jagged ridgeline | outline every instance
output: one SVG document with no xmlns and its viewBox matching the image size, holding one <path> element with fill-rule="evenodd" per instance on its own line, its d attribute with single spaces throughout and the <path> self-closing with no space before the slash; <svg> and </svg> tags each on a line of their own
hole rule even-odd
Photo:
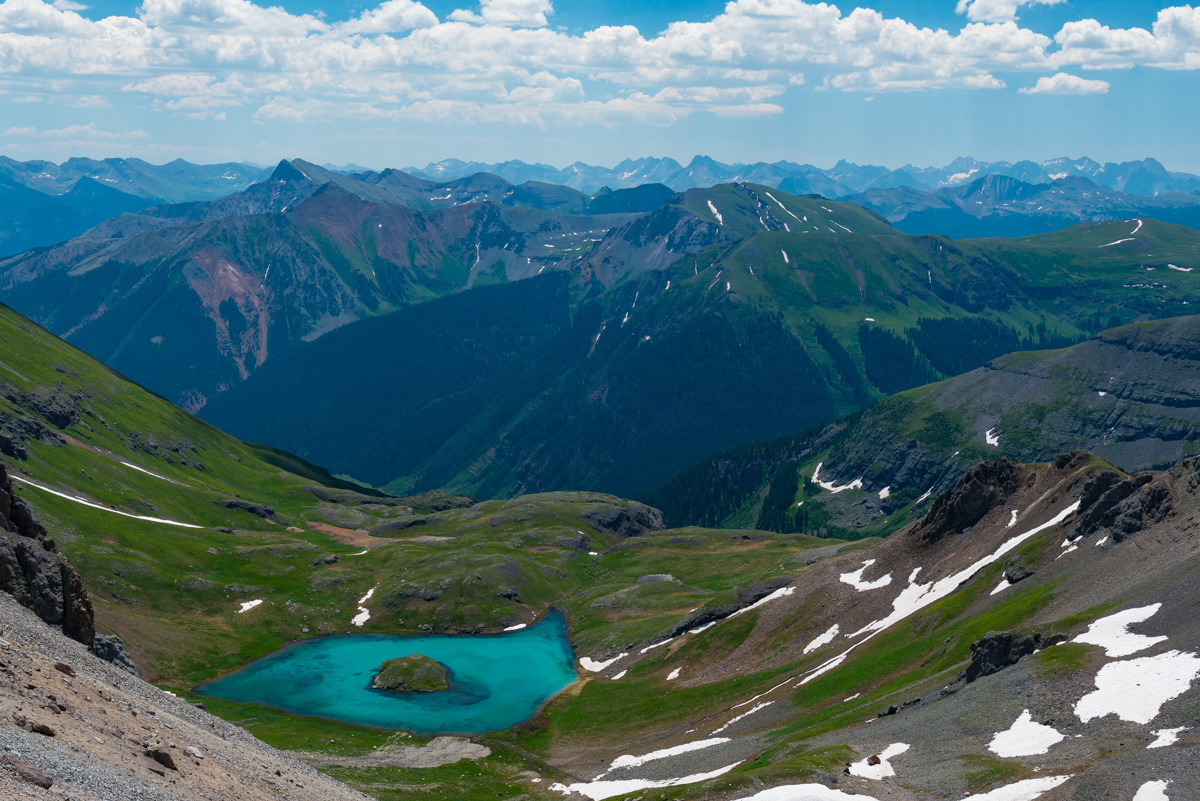
<svg viewBox="0 0 1200 801">
<path fill-rule="evenodd" d="M 36 319 L 152 389 L 244 438 L 286 448 L 339 473 L 400 494 L 438 488 L 485 497 L 578 487 L 627 495 L 648 492 L 688 466 L 742 442 L 771 439 L 835 421 L 878 398 L 977 367 L 1007 348 L 1053 348 L 1079 341 L 1109 323 L 1186 311 L 1195 296 L 1196 231 L 1151 220 L 1087 224 L 1037 238 L 965 241 L 901 234 L 867 208 L 750 184 L 722 185 L 668 196 L 648 190 L 602 204 L 544 185 L 515 187 L 486 174 L 438 184 L 394 171 L 346 176 L 294 161 L 279 165 L 271 179 L 217 202 L 162 207 L 123 216 L 66 245 L 0 262 L 1 293 Z"/>
<path fill-rule="evenodd" d="M 887 533 L 925 512 L 932 496 L 948 488 L 962 471 L 977 461 L 1007 455 L 1035 462 L 1073 448 L 1087 448 L 1126 470 L 1162 469 L 1194 453 L 1200 434 L 1200 418 L 1193 412 L 1200 400 L 1200 363 L 1194 343 L 1200 339 L 1200 316 L 1139 323 L 1104 331 L 1082 343 L 1060 350 L 1018 352 L 991 359 L 982 367 L 953 378 L 893 395 L 829 427 L 767 442 L 743 444 L 692 466 L 641 498 L 663 510 L 669 525 L 750 525 L 767 530 L 853 537 Z M 958 331 L 968 346 L 962 353 L 979 355 L 1016 343 L 1015 334 L 991 323 L 935 321 L 932 331 Z M 911 340 L 921 342 L 925 332 L 920 328 L 908 331 Z M 931 362 L 943 357 L 930 350 Z M 812 480 L 819 464 L 819 483 Z"/>
</svg>

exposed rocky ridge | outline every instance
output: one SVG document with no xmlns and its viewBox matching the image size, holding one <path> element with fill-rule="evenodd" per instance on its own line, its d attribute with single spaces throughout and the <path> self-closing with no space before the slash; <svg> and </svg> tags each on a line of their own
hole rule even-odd
<svg viewBox="0 0 1200 801">
<path fill-rule="evenodd" d="M 16 495 L 5 464 L 0 461 L 0 588 L 11 595 L 48 624 L 59 627 L 66 635 L 90 648 L 95 638 L 95 627 L 92 606 L 78 574 L 62 554 L 58 553 L 55 542 L 34 518 L 27 504 Z"/>
<path fill-rule="evenodd" d="M 914 530 L 914 535 L 931 544 L 950 534 L 964 533 L 985 515 L 1018 489 L 1024 478 L 1020 464 L 1014 459 L 1004 457 L 994 461 L 981 462 L 962 476 L 952 489 L 938 496 L 931 508 Z"/>
</svg>

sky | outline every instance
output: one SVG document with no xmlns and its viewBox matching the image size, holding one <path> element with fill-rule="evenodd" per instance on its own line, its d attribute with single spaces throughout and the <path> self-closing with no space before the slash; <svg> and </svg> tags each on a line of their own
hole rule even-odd
<svg viewBox="0 0 1200 801">
<path fill-rule="evenodd" d="M 0 154 L 20 160 L 134 156 L 159 164 L 179 157 L 195 162 L 247 161 L 267 165 L 286 157 L 375 168 L 417 166 L 447 158 L 492 162 L 514 159 L 564 166 L 576 161 L 611 166 L 626 158 L 669 156 L 683 162 L 700 153 L 729 163 L 785 160 L 828 167 L 840 159 L 891 167 L 943 165 L 962 155 L 989 161 L 1089 156 L 1101 162 L 1156 158 L 1169 169 L 1200 173 L 1200 7 L 1133 0 L 867 0 L 863 6 L 782 0 L 665 0 L 385 0 L 381 3 L 286 0 L 278 5 L 241 0 L 3 0 L 0 4 Z"/>
</svg>

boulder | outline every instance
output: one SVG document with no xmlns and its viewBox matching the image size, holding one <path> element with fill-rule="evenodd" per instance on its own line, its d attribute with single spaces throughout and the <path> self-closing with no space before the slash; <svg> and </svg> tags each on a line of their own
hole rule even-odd
<svg viewBox="0 0 1200 801">
<path fill-rule="evenodd" d="M 96 634 L 93 643 L 93 653 L 100 659 L 136 676 L 137 672 L 136 666 L 124 647 L 122 639 L 116 635 L 108 635 Z"/>
<path fill-rule="evenodd" d="M 1062 635 L 1055 635 L 1048 638 L 1039 633 L 1025 634 L 1010 632 L 990 632 L 981 639 L 971 644 L 972 660 L 965 672 L 966 681 L 970 683 L 981 677 L 990 675 L 1016 663 L 1023 657 L 1041 649 L 1057 644 L 1066 638 Z"/>
<path fill-rule="evenodd" d="M 434 692 L 448 689 L 448 672 L 443 664 L 417 653 L 384 662 L 372 684 L 373 689 L 397 692 Z"/>
</svg>

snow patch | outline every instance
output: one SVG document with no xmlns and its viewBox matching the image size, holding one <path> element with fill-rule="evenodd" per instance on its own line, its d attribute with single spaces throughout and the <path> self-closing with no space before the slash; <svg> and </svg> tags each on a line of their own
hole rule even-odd
<svg viewBox="0 0 1200 801">
<path fill-rule="evenodd" d="M 995 428 L 993 427 L 985 432 L 985 441 L 987 445 L 994 447 L 998 447 L 999 443 L 999 434 L 994 434 Z"/>
<path fill-rule="evenodd" d="M 790 261 L 788 256 L 785 250 L 781 249 L 781 253 L 785 262 L 785 264 L 790 264 Z"/>
<path fill-rule="evenodd" d="M 579 659 L 580 666 L 584 669 L 593 673 L 602 671 L 611 665 L 628 655 L 627 653 L 623 652 L 617 656 L 604 661 L 600 661 L 594 660 L 588 657 L 583 657 Z"/>
<path fill-rule="evenodd" d="M 928 489 L 923 495 L 918 498 L 916 502 L 918 504 L 922 502 L 931 496 L 933 491 L 933 488 Z"/>
<path fill-rule="evenodd" d="M 832 627 L 822 634 L 817 637 L 804 648 L 803 653 L 807 654 L 833 641 L 839 631 L 839 625 L 835 623 Z"/>
<path fill-rule="evenodd" d="M 622 678 L 627 674 L 627 670 L 622 670 L 611 678 L 612 682 L 618 680 Z"/>
<path fill-rule="evenodd" d="M 748 711 L 736 716 L 720 727 L 713 731 L 713 735 L 718 734 L 741 720 L 774 703 L 774 701 L 768 701 L 756 705 Z"/>
<path fill-rule="evenodd" d="M 885 487 L 879 491 L 878 496 L 881 500 L 886 498 L 890 496 L 890 485 Z"/>
<path fill-rule="evenodd" d="M 260 599 L 256 599 L 249 601 L 240 603 L 241 608 L 237 610 L 237 613 L 241 614 L 262 604 L 264 600 Z"/>
<path fill-rule="evenodd" d="M 836 485 L 833 481 L 824 482 L 819 479 L 819 474 L 824 462 L 820 462 L 814 470 L 812 481 L 828 491 L 836 494 L 849 489 L 859 489 L 863 486 L 861 477 L 847 484 L 841 485 Z"/>
<path fill-rule="evenodd" d="M 857 570 L 849 573 L 842 574 L 838 577 L 841 582 L 849 584 L 861 592 L 881 588 L 887 586 L 891 583 L 892 579 L 890 572 L 879 578 L 873 581 L 864 581 L 862 576 L 866 569 L 875 563 L 874 559 L 864 561 L 863 566 Z"/>
<path fill-rule="evenodd" d="M 1146 747 L 1149 748 L 1157 748 L 1166 747 L 1178 742 L 1182 733 L 1188 730 L 1188 727 L 1178 727 L 1176 728 L 1156 730 L 1151 732 L 1157 738 Z"/>
<path fill-rule="evenodd" d="M 1052 727 L 1032 721 L 1031 712 L 1026 708 L 1008 730 L 996 734 L 987 748 L 1001 758 L 1046 754 L 1052 746 L 1062 741 L 1066 737 Z"/>
<path fill-rule="evenodd" d="M 1057 787 L 1070 779 L 1071 775 L 1024 780 L 998 788 L 983 794 L 971 796 L 972 801 L 1034 801 L 1045 793 Z"/>
<path fill-rule="evenodd" d="M 729 772 L 742 763 L 740 761 L 706 773 L 699 773 L 677 778 L 656 781 L 641 779 L 613 780 L 574 783 L 569 785 L 558 783 L 551 785 L 550 790 L 567 795 L 578 793 L 596 801 L 643 790 L 670 787 L 701 782 L 716 778 Z"/>
<path fill-rule="evenodd" d="M 1075 638 L 1075 642 L 1098 645 L 1104 648 L 1108 657 L 1123 657 L 1139 652 L 1168 639 L 1166 636 L 1149 637 L 1127 631 L 1129 626 L 1149 620 L 1161 607 L 1161 603 L 1156 603 L 1149 606 L 1131 609 L 1098 619 L 1086 631 Z"/>
<path fill-rule="evenodd" d="M 1098 393 L 1097 393 L 1099 397 L 1105 397 L 1108 393 L 1105 391 L 1098 391 Z"/>
<path fill-rule="evenodd" d="M 997 587 L 989 594 L 993 596 L 998 594 L 1013 585 L 1005 578 L 997 585 Z"/>
<path fill-rule="evenodd" d="M 1075 706 L 1075 713 L 1083 723 L 1115 713 L 1121 720 L 1144 724 L 1150 723 L 1158 714 L 1162 705 L 1188 691 L 1193 680 L 1200 675 L 1200 659 L 1195 654 L 1170 651 L 1159 655 L 1110 663 L 1102 667 L 1095 679 L 1097 689 L 1083 697 Z"/>
<path fill-rule="evenodd" d="M 363 605 L 372 597 L 374 592 L 378 585 L 368 590 L 357 602 L 357 609 L 358 613 L 351 621 L 354 626 L 361 627 L 369 620 L 371 615 L 369 610 Z"/>
<path fill-rule="evenodd" d="M 667 675 L 667 680 L 670 681 L 677 679 L 681 672 L 681 668 L 675 668 Z"/>
<path fill-rule="evenodd" d="M 1133 238 L 1123 238 L 1107 244 L 1099 246 L 1099 248 L 1103 248 L 1112 246 L 1120 244 L 1126 242 L 1133 241 Z"/>
<path fill-rule="evenodd" d="M 784 212 L 790 215 L 795 219 L 800 220 L 794 213 L 789 210 L 769 192 L 764 193 L 781 208 Z"/>
<path fill-rule="evenodd" d="M 623 755 L 616 758 L 611 764 L 607 772 L 616 769 L 639 767 L 645 763 L 663 759 L 729 742 L 729 738 L 710 738 L 664 749 L 653 751 L 641 756 Z"/>
<path fill-rule="evenodd" d="M 78 497 L 61 492 L 42 485 L 14 473 L 10 476 L 15 480 L 61 498 L 86 506 L 129 518 L 164 524 L 191 529 L 199 529 L 204 527 L 197 525 L 184 523 L 172 520 L 132 514 L 115 509 Z"/>
<path fill-rule="evenodd" d="M 508 632 L 517 631 L 526 628 L 527 624 L 521 623 L 503 629 L 504 632 Z"/>
<path fill-rule="evenodd" d="M 642 648 L 639 652 L 640 654 L 644 654 L 652 650 L 672 642 L 676 638 L 672 637 L 658 642 Z"/>
<path fill-rule="evenodd" d="M 723 225 L 723 217 L 714 204 L 712 200 L 708 200 L 707 204 L 709 208 L 720 224 Z"/>
<path fill-rule="evenodd" d="M 869 317 L 865 317 L 864 320 L 868 322 L 876 322 L 875 318 Z"/>
<path fill-rule="evenodd" d="M 1165 791 L 1169 781 L 1159 780 L 1145 782 L 1140 787 L 1131 801 L 1170 801 Z"/>
<path fill-rule="evenodd" d="M 1011 510 L 1011 518 L 1006 527 L 1007 528 L 1012 528 L 1016 523 L 1018 519 L 1019 510 Z"/>
<path fill-rule="evenodd" d="M 1143 221 L 1140 219 L 1136 219 L 1137 225 L 1130 235 L 1136 234 L 1140 229 L 1143 225 Z"/>
<path fill-rule="evenodd" d="M 880 780 L 884 778 L 896 775 L 894 769 L 888 760 L 906 752 L 911 748 L 907 743 L 893 743 L 878 755 L 879 763 L 874 765 L 869 764 L 867 759 L 854 763 L 848 769 L 851 775 L 874 780 Z"/>
<path fill-rule="evenodd" d="M 794 594 L 794 587 L 788 586 L 776 590 L 752 604 L 737 610 L 725 619 L 730 619 L 744 613 L 752 610 L 774 600 Z"/>
<path fill-rule="evenodd" d="M 1107 542 L 1109 538 L 1108 535 L 1106 535 L 1096 543 L 1096 547 L 1098 547 L 1102 546 Z"/>
<path fill-rule="evenodd" d="M 1167 264 L 1168 268 L 1174 270 L 1182 272 L 1191 272 L 1194 268 L 1188 268 L 1180 267 L 1176 265 L 1172 264 Z"/>
<path fill-rule="evenodd" d="M 740 801 L 861 801 L 870 797 L 856 794 L 849 794 L 836 789 L 832 789 L 820 784 L 801 784 L 799 785 L 784 785 L 764 790 L 752 796 L 745 797 Z"/>
</svg>

